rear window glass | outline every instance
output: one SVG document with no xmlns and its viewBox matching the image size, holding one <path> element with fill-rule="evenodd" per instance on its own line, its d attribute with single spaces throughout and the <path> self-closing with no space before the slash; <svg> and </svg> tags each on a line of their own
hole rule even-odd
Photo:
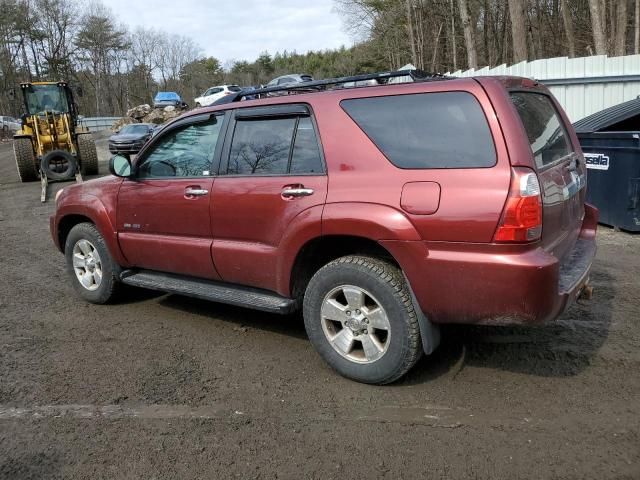
<svg viewBox="0 0 640 480">
<path fill-rule="evenodd" d="M 549 97 L 542 94 L 527 92 L 512 92 L 510 95 L 525 128 L 537 167 L 540 168 L 568 155 L 572 152 L 566 132 L 554 107 Z"/>
<path fill-rule="evenodd" d="M 342 101 L 341 106 L 393 164 L 399 168 L 410 169 L 460 168 L 492 167 L 496 162 L 495 148 L 486 118 L 477 100 L 471 94 L 464 92 L 444 92 L 351 99 Z"/>
<path fill-rule="evenodd" d="M 235 85 L 233 85 L 228 87 L 228 90 L 234 92 L 240 92 L 241 90 L 241 88 Z"/>
</svg>

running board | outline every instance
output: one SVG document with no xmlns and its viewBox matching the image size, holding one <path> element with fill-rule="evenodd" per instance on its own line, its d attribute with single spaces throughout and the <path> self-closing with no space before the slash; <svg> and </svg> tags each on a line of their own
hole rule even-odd
<svg viewBox="0 0 640 480">
<path fill-rule="evenodd" d="M 292 313 L 296 308 L 296 301 L 265 290 L 185 276 L 146 270 L 125 270 L 120 275 L 120 279 L 124 284 L 186 296 L 274 313 L 285 314 Z"/>
</svg>

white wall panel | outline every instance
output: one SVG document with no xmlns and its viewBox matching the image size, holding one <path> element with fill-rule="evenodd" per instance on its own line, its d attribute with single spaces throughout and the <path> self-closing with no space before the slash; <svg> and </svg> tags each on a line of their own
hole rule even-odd
<svg viewBox="0 0 640 480">
<path fill-rule="evenodd" d="M 485 67 L 480 70 L 454 71 L 451 75 L 464 77 L 484 75 L 513 75 L 545 80 L 563 80 L 572 79 L 574 83 L 567 85 L 549 85 L 550 89 L 562 105 L 573 122 L 600 110 L 640 96 L 640 54 L 619 57 L 595 56 L 570 59 L 566 57 L 562 57 L 523 62 L 511 66 L 503 65 L 491 68 Z M 592 77 L 618 77 L 609 81 L 605 79 L 595 79 Z M 636 77 L 626 79 L 622 76 Z M 584 79 L 583 83 L 578 79 Z"/>
</svg>

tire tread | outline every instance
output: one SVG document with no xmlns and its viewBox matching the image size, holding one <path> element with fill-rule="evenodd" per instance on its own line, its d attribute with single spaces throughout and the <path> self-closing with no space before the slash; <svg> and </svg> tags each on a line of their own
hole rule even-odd
<svg viewBox="0 0 640 480">
<path fill-rule="evenodd" d="M 16 138 L 13 142 L 15 160 L 18 172 L 21 182 L 29 182 L 37 180 L 38 176 L 36 165 L 35 155 L 33 150 L 32 141 L 28 138 Z"/>
<path fill-rule="evenodd" d="M 77 134 L 78 154 L 79 152 L 81 171 L 83 175 L 97 175 L 99 172 L 97 151 L 93 137 L 91 133 Z"/>
<path fill-rule="evenodd" d="M 386 384 L 394 382 L 403 376 L 415 365 L 422 355 L 422 344 L 418 319 L 409 289 L 402 273 L 397 267 L 386 261 L 375 257 L 356 255 L 347 255 L 333 260 L 317 271 L 314 277 L 323 275 L 327 270 L 342 266 L 354 266 L 376 276 L 390 287 L 393 293 L 406 312 L 408 351 L 403 357 L 403 362 L 397 366 L 395 370 L 391 372 L 384 378 L 372 383 L 381 384 Z M 305 317 L 312 312 L 307 312 L 307 306 L 305 301 Z M 312 289 L 313 278 L 310 283 Z"/>
<path fill-rule="evenodd" d="M 114 261 L 111 256 L 102 236 L 94 224 L 86 222 L 75 225 L 72 229 L 67 237 L 65 248 L 65 257 L 72 246 L 70 240 L 74 236 L 79 235 L 84 238 L 87 238 L 96 243 L 96 247 L 101 248 L 101 258 L 102 262 L 108 261 L 110 268 L 110 278 L 104 275 L 102 281 L 104 286 L 106 280 L 107 287 L 95 299 L 93 295 L 87 296 L 89 292 L 77 285 L 78 281 L 72 268 L 67 262 L 67 268 L 74 284 L 74 286 L 81 296 L 92 303 L 103 304 L 109 303 L 116 298 L 121 286 L 119 280 L 120 267 Z M 106 253 L 106 259 L 103 254 Z"/>
</svg>

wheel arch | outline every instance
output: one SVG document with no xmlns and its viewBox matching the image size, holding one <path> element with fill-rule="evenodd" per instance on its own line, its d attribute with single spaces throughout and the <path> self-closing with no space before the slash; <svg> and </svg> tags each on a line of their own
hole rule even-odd
<svg viewBox="0 0 640 480">
<path fill-rule="evenodd" d="M 360 255 L 369 256 L 386 260 L 401 268 L 399 264 L 390 252 L 378 242 L 366 237 L 354 235 L 323 235 L 308 241 L 301 247 L 296 256 L 291 269 L 289 279 L 289 291 L 292 298 L 301 298 L 311 278 L 321 267 L 338 258 L 349 255 Z"/>
<path fill-rule="evenodd" d="M 54 237 L 59 243 L 60 250 L 64 253 L 66 239 L 70 231 L 75 225 L 85 222 L 92 223 L 97 229 L 102 236 L 109 251 L 114 260 L 121 266 L 127 266 L 128 264 L 119 247 L 116 230 L 112 222 L 106 207 L 96 196 L 84 194 L 73 198 L 73 202 L 64 202 L 64 205 L 58 209 L 52 229 L 55 225 Z"/>
<path fill-rule="evenodd" d="M 95 222 L 90 218 L 85 215 L 79 214 L 70 214 L 66 215 L 59 220 L 57 230 L 57 240 L 61 251 L 65 254 L 65 246 L 66 240 L 72 228 L 81 223 L 90 223 L 95 225 Z"/>
</svg>

